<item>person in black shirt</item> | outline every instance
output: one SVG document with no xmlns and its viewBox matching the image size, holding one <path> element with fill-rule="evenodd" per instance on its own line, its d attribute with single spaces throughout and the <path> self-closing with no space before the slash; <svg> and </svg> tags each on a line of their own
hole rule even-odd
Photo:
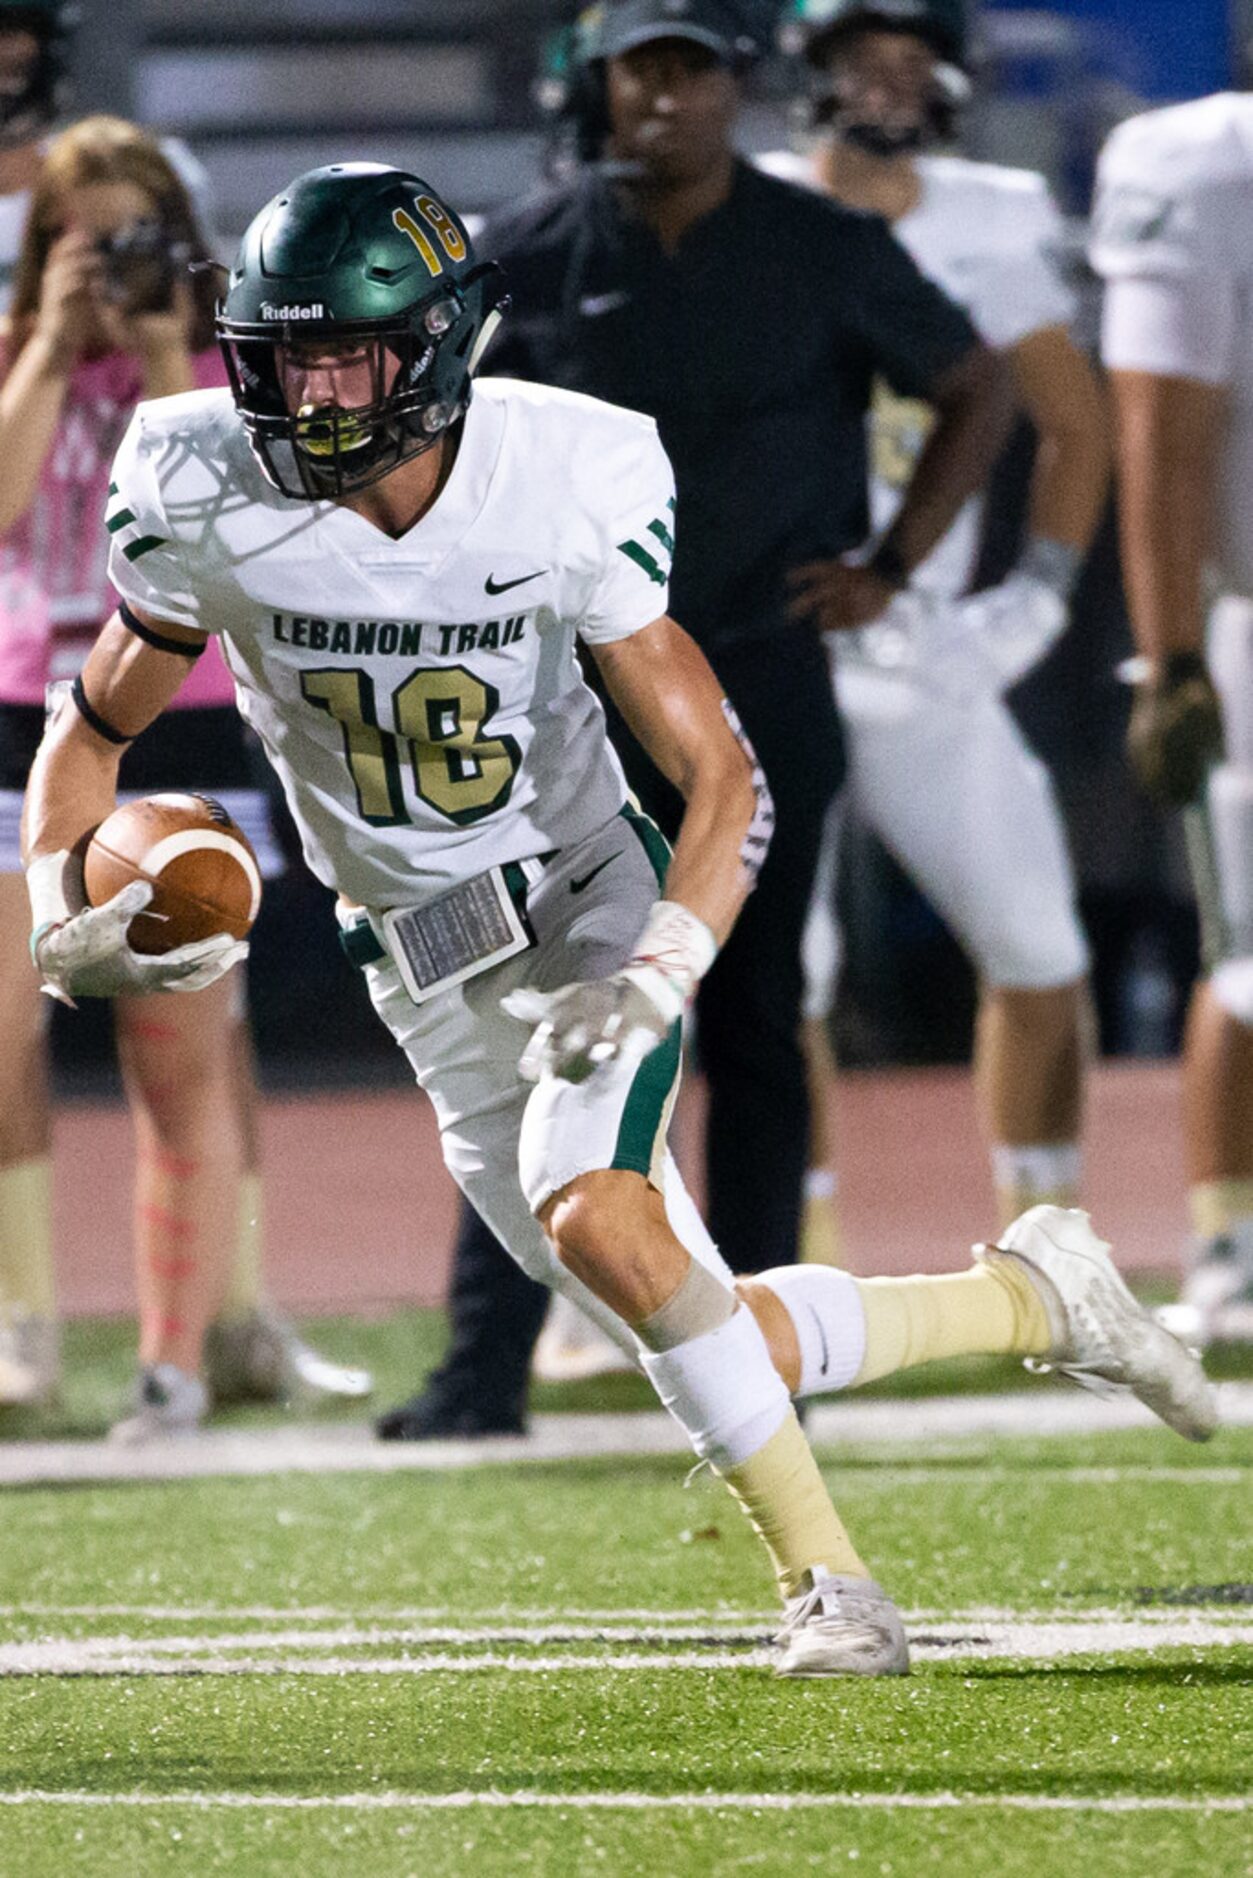
<svg viewBox="0 0 1253 1878">
<path fill-rule="evenodd" d="M 747 41 L 736 0 L 613 0 L 587 17 L 575 62 L 583 151 L 602 153 L 571 180 L 488 229 L 481 246 L 507 269 L 513 310 L 486 369 L 587 393 L 655 416 L 678 490 L 670 608 L 706 652 L 762 763 L 775 802 L 776 833 L 760 883 L 697 1000 L 698 1058 L 708 1081 L 707 1210 L 711 1232 L 734 1269 L 750 1273 L 795 1261 L 809 1132 L 808 1099 L 800 1046 L 801 940 L 826 810 L 843 777 L 841 738 L 819 631 L 854 629 L 875 619 L 988 474 L 1013 404 L 1008 372 L 949 299 L 920 274 L 882 222 L 751 169 L 731 143 Z M 546 1302 L 468 1211 L 462 1219 L 451 1298 L 453 1345 L 423 1394 L 379 1420 L 385 1439 L 520 1429 L 529 1361 Z M 937 422 L 890 533 L 870 548 L 865 417 L 876 375 L 936 408 Z M 610 731 L 641 804 L 670 833 L 683 806 L 610 707 Z"/>
</svg>

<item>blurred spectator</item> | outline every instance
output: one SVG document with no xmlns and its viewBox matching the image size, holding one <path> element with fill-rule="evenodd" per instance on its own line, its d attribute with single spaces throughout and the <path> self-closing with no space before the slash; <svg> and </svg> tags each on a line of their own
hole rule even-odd
<svg viewBox="0 0 1253 1878">
<path fill-rule="evenodd" d="M 210 270 L 189 277 L 187 263 L 205 252 L 186 189 L 153 139 L 121 120 L 95 116 L 59 134 L 35 164 L 4 352 L 0 412 L 0 779 L 0 985 L 0 1403 L 46 1398 L 58 1373 L 50 1236 L 50 1130 L 43 1005 L 27 953 L 28 908 L 19 864 L 18 819 L 25 780 L 42 731 L 45 687 L 73 676 L 115 602 L 105 572 L 104 508 L 110 461 L 138 400 L 226 382 L 212 327 L 216 285 Z M 116 1008 L 119 1050 L 138 1137 L 135 1237 L 140 1308 L 140 1404 L 125 1432 L 142 1434 L 195 1425 L 208 1407 L 201 1360 L 206 1327 L 218 1311 L 209 1379 L 217 1395 L 281 1396 L 296 1380 L 340 1394 L 361 1394 L 365 1378 L 322 1363 L 262 1301 L 260 1276 L 260 1198 L 253 1076 L 242 985 L 233 978 L 197 996 L 119 999 Z M 215 648 L 186 680 L 174 718 L 126 753 L 122 776 L 130 791 L 204 787 L 222 793 L 267 863 L 275 860 L 263 801 L 253 788 L 231 680 Z"/>
</svg>

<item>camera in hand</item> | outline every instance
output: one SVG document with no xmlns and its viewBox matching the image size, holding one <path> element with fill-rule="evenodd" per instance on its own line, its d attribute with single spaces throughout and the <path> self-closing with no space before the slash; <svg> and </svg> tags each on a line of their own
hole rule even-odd
<svg viewBox="0 0 1253 1878">
<path fill-rule="evenodd" d="M 160 221 L 142 218 L 98 239 L 96 247 L 104 262 L 105 295 L 128 315 L 169 311 L 173 307 L 175 283 L 187 265 L 191 253 L 187 243 L 176 238 Z"/>
</svg>

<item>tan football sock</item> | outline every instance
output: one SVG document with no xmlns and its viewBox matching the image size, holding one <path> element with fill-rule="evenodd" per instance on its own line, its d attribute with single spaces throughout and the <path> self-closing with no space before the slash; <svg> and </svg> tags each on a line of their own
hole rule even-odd
<svg viewBox="0 0 1253 1878">
<path fill-rule="evenodd" d="M 40 1156 L 0 1169 L 0 1305 L 50 1319 L 55 1315 L 55 1290 L 51 1248 L 51 1161 L 49 1156 Z"/>
<path fill-rule="evenodd" d="M 218 1314 L 220 1320 L 229 1321 L 249 1315 L 260 1307 L 263 1301 L 262 1262 L 263 1218 L 263 1182 L 259 1172 L 248 1171 L 240 1178 L 237 1241 L 227 1293 Z"/>
<path fill-rule="evenodd" d="M 784 1600 L 799 1592 L 804 1571 L 821 1564 L 834 1574 L 870 1577 L 838 1516 L 794 1410 L 789 1410 L 786 1420 L 764 1446 L 742 1463 L 719 1472 L 767 1547 Z"/>
<path fill-rule="evenodd" d="M 1209 1239 L 1223 1234 L 1253 1218 L 1253 1178 L 1226 1178 L 1194 1184 L 1189 1190 L 1188 1200 L 1193 1229 L 1199 1238 Z"/>
<path fill-rule="evenodd" d="M 962 1272 L 923 1277 L 854 1279 L 865 1314 L 866 1335 L 865 1354 L 853 1387 L 897 1371 L 946 1357 L 977 1354 L 1045 1355 L 1053 1343 L 1043 1297 L 1022 1265 L 1006 1258 Z"/>
</svg>

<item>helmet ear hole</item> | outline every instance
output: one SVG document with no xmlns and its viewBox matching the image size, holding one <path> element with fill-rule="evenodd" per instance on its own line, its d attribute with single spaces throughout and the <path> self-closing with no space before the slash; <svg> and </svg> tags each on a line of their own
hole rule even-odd
<svg viewBox="0 0 1253 1878">
<path fill-rule="evenodd" d="M 449 331 L 457 322 L 461 313 L 461 308 L 457 300 L 450 295 L 435 301 L 428 306 L 423 316 L 423 323 L 426 333 L 432 337 L 437 337 Z"/>
</svg>

